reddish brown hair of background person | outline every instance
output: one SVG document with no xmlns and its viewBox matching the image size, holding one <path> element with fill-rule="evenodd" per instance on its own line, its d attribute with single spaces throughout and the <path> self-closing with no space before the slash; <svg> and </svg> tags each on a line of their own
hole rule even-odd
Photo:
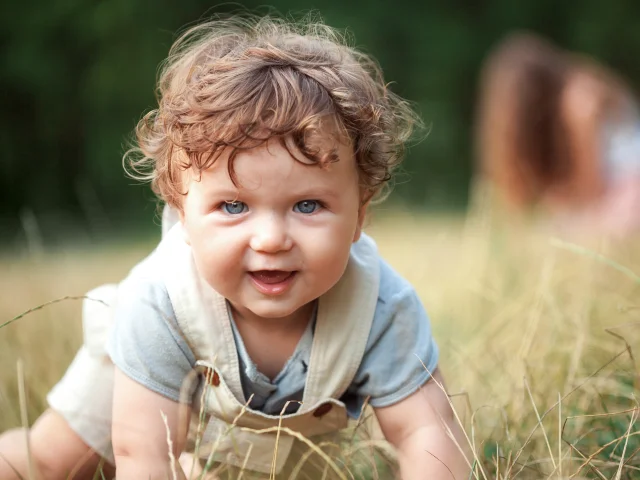
<svg viewBox="0 0 640 480">
<path fill-rule="evenodd" d="M 518 32 L 508 36 L 490 52 L 481 73 L 476 134 L 477 154 L 479 173 L 493 183 L 506 202 L 517 209 L 542 205 L 552 209 L 581 206 L 597 200 L 605 191 L 605 180 L 602 173 L 602 125 L 605 119 L 612 119 L 630 97 L 627 88 L 614 74 L 587 58 L 562 51 L 549 42 L 529 32 Z"/>
</svg>

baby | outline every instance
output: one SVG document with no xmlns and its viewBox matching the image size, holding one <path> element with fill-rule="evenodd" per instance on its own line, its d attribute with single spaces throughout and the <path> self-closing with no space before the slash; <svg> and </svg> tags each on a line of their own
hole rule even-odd
<svg viewBox="0 0 640 480">
<path fill-rule="evenodd" d="M 462 433 L 455 421 L 438 369 L 438 352 L 426 314 L 413 287 L 380 258 L 374 242 L 361 231 L 369 203 L 380 198 L 417 120 L 407 103 L 388 90 L 375 61 L 344 44 L 332 29 L 320 24 L 297 25 L 272 18 L 246 17 L 210 21 L 187 30 L 174 44 L 159 78 L 159 105 L 137 124 L 137 147 L 125 156 L 136 179 L 149 180 L 165 207 L 162 242 L 117 286 L 103 286 L 90 293 L 83 310 L 85 343 L 67 373 L 49 395 L 50 406 L 30 431 L 31 468 L 46 479 L 90 477 L 100 461 L 120 480 L 186 478 L 178 460 L 185 451 L 210 465 L 227 465 L 230 479 L 240 471 L 286 478 L 309 445 L 345 428 L 349 418 L 357 418 L 368 401 L 387 441 L 396 449 L 402 479 L 447 478 L 467 479 L 469 465 L 462 452 Z M 29 465 L 20 430 L 0 436 L 0 479 L 26 477 Z M 340 474 L 342 466 L 327 456 L 323 466 L 328 474 Z"/>
</svg>

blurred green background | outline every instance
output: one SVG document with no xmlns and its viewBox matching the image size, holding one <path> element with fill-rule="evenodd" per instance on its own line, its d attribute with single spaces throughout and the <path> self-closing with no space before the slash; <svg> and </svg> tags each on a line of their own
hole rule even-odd
<svg viewBox="0 0 640 480">
<path fill-rule="evenodd" d="M 69 240 L 99 242 L 115 236 L 139 234 L 154 228 L 155 202 L 148 186 L 137 186 L 124 176 L 121 163 L 125 142 L 140 116 L 154 106 L 154 85 L 157 69 L 180 28 L 208 15 L 246 8 L 258 13 L 270 11 L 263 3 L 251 0 L 230 4 L 190 0 L 173 1 L 163 0 L 11 0 L 0 6 L 0 243 L 12 250 L 23 246 L 29 238 L 45 245 L 56 245 Z M 411 149 L 391 199 L 402 208 L 464 210 L 473 169 L 472 128 L 479 67 L 489 48 L 505 34 L 520 27 L 534 30 L 564 47 L 590 54 L 617 70 L 636 88 L 640 83 L 640 3 L 636 0 L 584 0 L 580 3 L 551 0 L 443 0 L 375 2 L 359 0 L 274 0 L 269 4 L 276 12 L 297 14 L 316 9 L 329 25 L 351 32 L 357 46 L 377 57 L 395 91 L 415 103 L 430 131 L 426 139 Z"/>
</svg>

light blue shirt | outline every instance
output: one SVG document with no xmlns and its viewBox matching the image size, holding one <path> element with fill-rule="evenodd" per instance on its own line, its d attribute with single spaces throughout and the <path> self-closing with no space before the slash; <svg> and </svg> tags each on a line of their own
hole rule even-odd
<svg viewBox="0 0 640 480">
<path fill-rule="evenodd" d="M 605 178 L 612 182 L 626 179 L 630 176 L 640 174 L 640 111 L 636 105 L 630 105 L 628 114 L 623 121 L 618 120 L 605 122 L 603 134 L 603 154 L 604 158 L 603 167 Z"/>
<path fill-rule="evenodd" d="M 379 295 L 372 325 L 361 364 L 351 384 L 341 399 L 346 405 L 350 416 L 357 419 L 367 396 L 372 407 L 381 407 L 395 404 L 413 393 L 429 379 L 438 362 L 438 348 L 433 338 L 428 317 L 413 287 L 380 258 L 381 273 Z M 120 289 L 116 311 L 116 320 L 109 339 L 107 349 L 115 365 L 125 374 L 149 389 L 177 402 L 182 382 L 195 364 L 196 358 L 178 329 L 174 311 L 164 283 L 150 276 L 145 266 L 154 261 L 154 252 L 133 270 Z M 311 350 L 315 320 L 309 323 L 294 352 L 277 376 L 272 380 L 259 372 L 247 353 L 240 334 L 231 319 L 240 365 L 241 380 L 245 399 L 253 395 L 250 408 L 274 415 L 280 414 L 285 404 L 292 400 L 286 413 L 293 413 L 298 407 L 302 397 Z"/>
</svg>

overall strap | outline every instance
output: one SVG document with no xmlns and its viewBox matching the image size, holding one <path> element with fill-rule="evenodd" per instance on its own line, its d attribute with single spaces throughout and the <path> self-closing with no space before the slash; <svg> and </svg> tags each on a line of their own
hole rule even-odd
<svg viewBox="0 0 640 480">
<path fill-rule="evenodd" d="M 375 243 L 370 237 L 362 234 L 361 238 L 352 246 L 350 258 L 344 275 L 336 285 L 319 299 L 316 323 L 303 400 L 302 411 L 311 408 L 320 401 L 329 398 L 340 398 L 350 385 L 360 365 L 369 335 L 378 300 L 380 277 L 379 257 Z"/>
<path fill-rule="evenodd" d="M 164 280 L 175 314 L 179 329 L 198 360 L 206 360 L 216 367 L 224 377 L 227 385 L 238 401 L 245 403 L 240 376 L 239 362 L 227 307 L 226 300 L 209 285 L 198 273 L 190 247 L 184 240 L 184 235 L 181 224 L 176 224 L 166 235 L 158 248 L 163 263 L 166 267 L 163 271 Z"/>
</svg>

